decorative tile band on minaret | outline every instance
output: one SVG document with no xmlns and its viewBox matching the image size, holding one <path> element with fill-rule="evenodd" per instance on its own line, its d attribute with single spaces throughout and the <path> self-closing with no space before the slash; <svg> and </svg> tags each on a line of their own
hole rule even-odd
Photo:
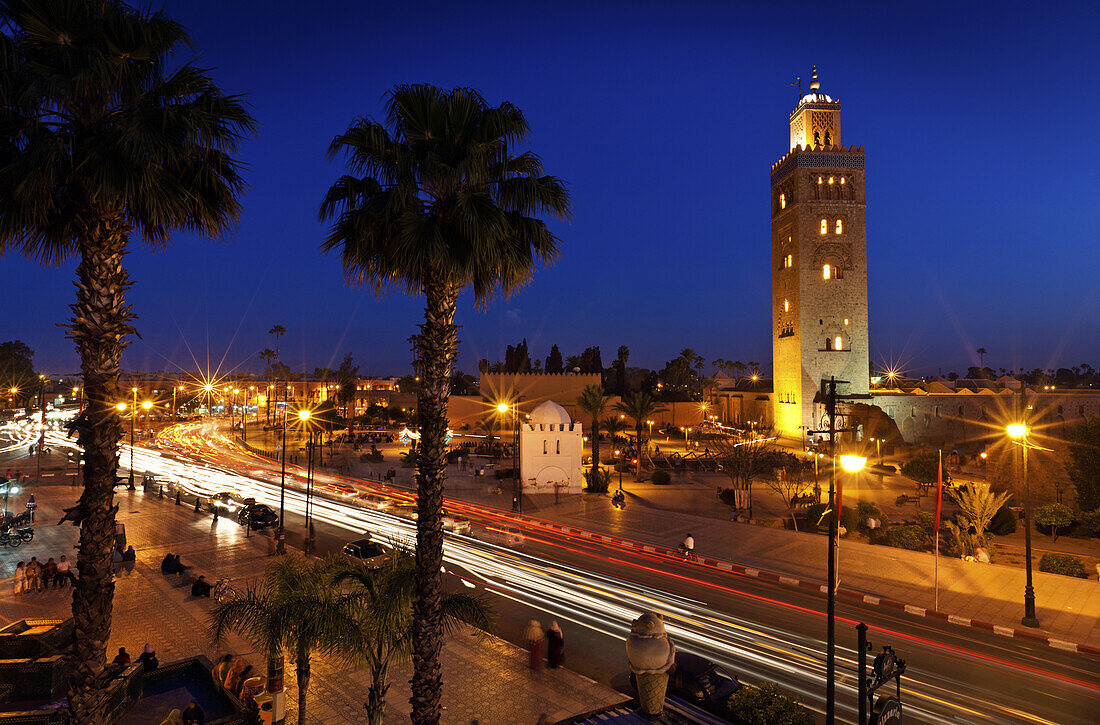
<svg viewBox="0 0 1100 725">
<path fill-rule="evenodd" d="M 867 393 L 869 389 L 869 359 L 866 252 L 864 147 L 841 145 L 841 102 L 822 92 L 815 65 L 809 90 L 790 115 L 790 149 L 771 169 L 774 387 L 773 411 L 776 430 L 783 437 L 805 439 L 806 431 L 820 428 L 822 409 L 814 400 L 822 379 L 831 377 L 848 382 L 839 393 Z"/>
</svg>

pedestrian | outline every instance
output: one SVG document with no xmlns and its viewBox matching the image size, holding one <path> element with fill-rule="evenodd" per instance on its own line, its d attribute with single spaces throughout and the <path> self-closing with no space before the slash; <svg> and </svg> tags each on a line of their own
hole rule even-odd
<svg viewBox="0 0 1100 725">
<path fill-rule="evenodd" d="M 144 647 L 143 653 L 139 656 L 138 661 L 142 663 L 146 672 L 155 670 L 159 665 L 159 661 L 156 656 L 155 651 L 151 643 L 146 643 Z"/>
<path fill-rule="evenodd" d="M 65 555 L 61 555 L 57 567 L 57 572 L 55 576 L 55 585 L 59 587 L 66 581 L 72 586 L 76 586 L 76 578 L 72 571 L 71 562 L 68 561 Z"/>
<path fill-rule="evenodd" d="M 14 588 L 14 595 L 17 596 L 23 594 L 27 589 L 27 579 L 25 563 L 21 561 L 19 561 L 15 570 L 13 582 Z"/>
<path fill-rule="evenodd" d="M 131 657 L 126 651 L 124 647 L 119 647 L 118 653 L 112 661 L 113 664 L 123 665 L 127 665 L 131 663 Z"/>
<path fill-rule="evenodd" d="M 26 568 L 26 572 L 27 582 L 26 591 L 41 591 L 41 567 L 36 557 L 32 557 Z"/>
<path fill-rule="evenodd" d="M 43 566 L 42 575 L 43 584 L 45 588 L 48 588 L 56 582 L 57 574 L 57 565 L 53 557 L 49 557 L 47 563 Z"/>
<path fill-rule="evenodd" d="M 182 712 L 182 719 L 183 725 L 204 725 L 205 721 L 205 712 L 195 700 L 191 700 L 189 706 Z"/>
<path fill-rule="evenodd" d="M 525 640 L 529 655 L 529 665 L 531 669 L 536 670 L 541 669 L 543 662 L 543 651 L 544 639 L 542 627 L 538 621 L 531 619 L 529 623 L 524 635 Z"/>
<path fill-rule="evenodd" d="M 563 662 L 564 656 L 564 643 L 562 630 L 556 620 L 552 620 L 546 632 L 547 650 L 547 663 L 550 668 L 559 668 Z"/>
</svg>

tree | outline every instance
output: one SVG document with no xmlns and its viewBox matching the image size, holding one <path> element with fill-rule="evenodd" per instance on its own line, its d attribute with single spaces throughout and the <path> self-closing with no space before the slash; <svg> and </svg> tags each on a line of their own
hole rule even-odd
<svg viewBox="0 0 1100 725">
<path fill-rule="evenodd" d="M 638 454 L 637 463 L 635 469 L 635 481 L 640 481 L 641 458 L 643 449 L 642 440 L 642 431 L 647 421 L 658 413 L 666 411 L 666 407 L 658 403 L 648 393 L 637 391 L 632 395 L 616 404 L 615 410 L 629 417 L 634 421 Z"/>
<path fill-rule="evenodd" d="M 997 493 L 992 492 L 989 485 L 974 483 L 962 488 L 951 491 L 950 495 L 960 509 L 960 527 L 966 529 L 973 525 L 975 531 L 975 535 L 980 542 L 984 542 L 990 523 L 998 511 L 1008 500 L 1012 494 L 1007 492 Z"/>
<path fill-rule="evenodd" d="M 280 337 L 286 333 L 286 329 L 282 326 L 278 324 L 274 324 L 267 334 L 273 335 L 275 339 L 275 360 L 281 360 L 279 353 L 279 345 Z"/>
<path fill-rule="evenodd" d="M 17 392 L 13 395 L 20 397 L 32 383 L 37 380 L 37 374 L 34 370 L 33 363 L 34 352 L 26 344 L 19 340 L 0 343 L 0 389 L 8 393 L 14 388 Z"/>
<path fill-rule="evenodd" d="M 979 357 L 979 369 L 984 371 L 984 357 L 987 351 L 984 347 L 979 347 L 976 351 Z"/>
<path fill-rule="evenodd" d="M 615 452 L 616 439 L 628 428 L 621 417 L 611 415 L 603 419 L 600 424 L 600 429 L 607 433 L 609 440 L 610 451 Z M 620 458 L 613 465 L 621 471 L 622 461 L 620 452 Z"/>
<path fill-rule="evenodd" d="M 774 476 L 764 478 L 763 482 L 766 487 L 777 494 L 786 507 L 791 518 L 794 530 L 798 532 L 797 523 L 794 514 L 796 507 L 796 498 L 804 493 L 807 487 L 804 477 L 808 466 L 812 468 L 808 461 L 803 461 L 792 455 L 784 456 L 785 460 Z"/>
<path fill-rule="evenodd" d="M 352 427 L 353 412 L 352 408 L 356 396 L 359 370 L 359 366 L 354 365 L 352 353 L 348 352 L 335 372 L 335 377 L 339 386 L 336 397 L 339 404 L 344 405 L 344 417 L 347 422 L 349 435 L 351 433 Z"/>
<path fill-rule="evenodd" d="M 731 712 L 738 720 L 746 725 L 813 725 L 814 719 L 811 713 L 801 706 L 799 697 L 789 694 L 773 682 L 764 682 L 757 688 L 743 686 L 730 697 L 729 704 Z"/>
<path fill-rule="evenodd" d="M 1052 540 L 1057 540 L 1057 530 L 1070 526 L 1074 523 L 1074 515 L 1071 509 L 1061 503 L 1047 503 L 1037 508 L 1034 513 L 1034 520 L 1037 527 L 1049 527 Z"/>
<path fill-rule="evenodd" d="M 599 346 L 595 346 L 586 348 L 580 357 L 580 365 L 582 373 L 591 373 L 602 374 L 604 370 Z"/>
<path fill-rule="evenodd" d="M 271 380 L 271 365 L 272 361 L 276 356 L 274 351 L 270 348 L 266 348 L 259 352 L 259 358 L 265 361 L 266 365 L 265 375 L 265 379 Z"/>
<path fill-rule="evenodd" d="M 370 679 L 365 706 L 370 725 L 382 725 L 388 689 L 387 672 L 391 662 L 405 660 L 411 655 L 413 636 L 413 601 L 415 594 L 415 559 L 412 552 L 396 547 L 379 570 L 368 570 L 348 562 L 334 571 L 333 583 L 337 586 L 346 585 L 352 598 L 351 605 L 360 627 L 354 646 L 356 656 L 370 671 Z M 494 614 L 491 606 L 484 598 L 463 594 L 443 595 L 441 602 L 441 617 L 445 633 L 452 634 L 463 624 L 473 626 L 483 634 L 491 627 Z"/>
<path fill-rule="evenodd" d="M 616 361 L 617 389 L 618 393 L 621 398 L 626 396 L 626 366 L 630 352 L 627 346 L 623 345 L 618 348 Z"/>
<path fill-rule="evenodd" d="M 597 385 L 588 385 L 576 401 L 579 408 L 590 416 L 591 420 L 590 431 L 592 454 L 592 470 L 599 470 L 599 428 L 600 418 L 604 412 L 606 404 L 603 388 Z"/>
<path fill-rule="evenodd" d="M 445 90 L 426 84 L 396 86 L 388 96 L 385 122 L 360 117 L 330 143 L 329 158 L 344 154 L 350 173 L 337 180 L 321 203 L 320 218 L 334 222 L 321 248 L 340 252 L 347 280 L 382 293 L 395 287 L 425 297 L 425 316 L 414 344 L 414 368 L 421 379 L 418 400 L 421 438 L 416 459 L 418 500 L 416 559 L 417 563 L 411 720 L 418 725 L 439 722 L 442 683 L 439 660 L 441 637 L 442 494 L 444 481 L 449 384 L 457 349 L 455 316 L 458 294 L 471 286 L 476 304 L 483 307 L 501 292 L 505 297 L 529 281 L 536 264 L 557 259 L 559 240 L 538 216 L 570 217 L 569 195 L 561 181 L 544 173 L 541 160 L 531 152 L 514 153 L 514 147 L 528 136 L 529 128 L 521 111 L 508 102 L 491 108 L 477 91 L 467 88 Z"/>
<path fill-rule="evenodd" d="M 912 480 L 917 487 L 918 496 L 928 495 L 928 488 L 937 482 L 939 467 L 939 454 L 932 452 L 921 452 L 902 465 L 900 472 L 906 477 Z M 951 477 L 946 467 L 943 469 L 943 483 L 947 486 L 951 481 Z"/>
<path fill-rule="evenodd" d="M 1068 432 L 1068 460 L 1066 468 L 1070 480 L 1076 489 L 1077 503 L 1081 510 L 1088 511 L 1100 508 L 1100 417 L 1088 416 Z"/>
<path fill-rule="evenodd" d="M 545 372 L 553 374 L 558 374 L 564 371 L 562 355 L 558 346 L 555 343 L 551 348 L 545 362 Z"/>
<path fill-rule="evenodd" d="M 752 518 L 752 481 L 760 477 L 772 474 L 783 461 L 772 444 L 770 430 L 762 428 L 753 433 L 742 435 L 719 435 L 711 441 L 717 459 L 720 463 L 723 471 L 730 479 L 735 492 L 734 505 L 738 510 L 746 510 Z"/>
<path fill-rule="evenodd" d="M 84 452 L 84 487 L 79 501 L 64 517 L 81 527 L 78 562 L 80 574 L 71 603 L 75 627 L 68 710 L 73 723 L 103 722 L 101 690 L 110 682 L 105 670 L 105 648 L 111 627 L 113 591 L 111 555 L 115 529 L 114 487 L 122 425 L 117 409 L 119 363 L 135 318 L 124 296 L 131 283 L 123 264 L 132 234 L 137 234 L 152 248 L 167 246 L 170 233 L 179 228 L 214 238 L 237 223 L 243 181 L 234 154 L 242 137 L 256 126 L 239 98 L 225 95 L 206 73 L 190 63 L 173 64 L 191 43 L 184 29 L 164 14 L 131 8 L 119 1 L 11 0 L 0 5 L 3 62 L 0 70 L 0 255 L 15 251 L 52 267 L 77 257 L 76 299 L 67 333 L 80 352 L 85 408 L 70 426 Z"/>
<path fill-rule="evenodd" d="M 231 631 L 248 639 L 270 659 L 281 660 L 288 651 L 294 656 L 298 691 L 298 725 L 307 724 L 307 694 L 311 671 L 311 657 L 316 654 L 349 655 L 361 629 L 350 598 L 343 595 L 332 583 L 334 572 L 342 563 L 336 554 L 322 561 L 295 555 L 285 555 L 267 562 L 261 582 L 240 592 L 231 592 L 227 600 L 219 603 L 209 615 L 209 630 L 213 640 L 220 644 Z"/>
</svg>

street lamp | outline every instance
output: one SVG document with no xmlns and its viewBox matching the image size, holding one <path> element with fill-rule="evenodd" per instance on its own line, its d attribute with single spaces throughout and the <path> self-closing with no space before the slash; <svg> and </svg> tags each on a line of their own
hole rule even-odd
<svg viewBox="0 0 1100 725">
<path fill-rule="evenodd" d="M 134 492 L 135 488 L 133 466 L 133 450 L 135 443 L 135 421 L 137 409 L 137 400 L 136 400 L 138 388 L 133 386 L 132 391 L 133 401 L 130 409 L 131 413 L 130 457 L 128 485 L 127 489 Z"/>
<path fill-rule="evenodd" d="M 839 522 L 842 499 L 842 483 L 836 480 L 836 462 L 834 458 L 830 481 L 830 505 L 832 516 L 830 523 L 828 562 L 827 623 L 827 690 L 826 721 L 830 725 L 835 721 L 835 599 L 838 581 Z M 840 455 L 840 465 L 846 473 L 855 474 L 863 468 L 867 458 L 856 455 Z"/>
<path fill-rule="evenodd" d="M 513 491 L 513 504 L 512 509 L 513 513 L 522 513 L 522 492 L 520 485 L 518 466 L 518 457 L 519 435 L 517 412 L 517 405 L 514 403 L 510 405 L 502 402 L 497 407 L 498 412 L 502 414 L 506 413 L 510 408 L 512 412 L 513 442 L 512 471 Z"/>
<path fill-rule="evenodd" d="M 1039 621 L 1036 616 L 1035 601 L 1032 574 L 1032 556 L 1028 468 L 1028 450 L 1030 446 L 1028 439 L 1029 429 L 1024 423 L 1015 423 L 1007 426 L 1006 431 L 1009 437 L 1022 448 L 1022 469 L 1025 522 L 1025 556 L 1026 578 L 1024 597 L 1024 615 L 1021 621 L 1023 625 L 1031 627 L 1039 627 Z"/>
<path fill-rule="evenodd" d="M 299 409 L 299 422 L 308 428 L 307 459 L 306 504 L 305 513 L 305 523 L 308 533 L 305 548 L 306 555 L 312 553 L 314 540 L 312 521 L 312 499 L 313 477 L 313 453 L 314 443 L 313 428 L 309 424 L 311 414 L 309 409 Z"/>
</svg>

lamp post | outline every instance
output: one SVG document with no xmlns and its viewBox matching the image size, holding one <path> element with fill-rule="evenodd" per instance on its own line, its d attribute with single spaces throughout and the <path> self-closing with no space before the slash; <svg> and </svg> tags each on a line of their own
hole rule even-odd
<svg viewBox="0 0 1100 725">
<path fill-rule="evenodd" d="M 1032 554 L 1028 470 L 1029 429 L 1025 423 L 1016 423 L 1006 426 L 1007 434 L 1022 448 L 1022 470 L 1025 522 L 1025 555 L 1026 581 L 1024 595 L 1024 615 L 1020 622 L 1024 625 L 1030 627 L 1038 627 L 1039 623 L 1036 614 L 1032 572 Z M 1021 402 L 1023 397 L 1022 384 L 1021 382 Z"/>
<path fill-rule="evenodd" d="M 285 537 L 284 532 L 285 510 L 285 485 L 286 463 L 286 419 L 285 415 L 286 407 L 286 393 L 284 390 L 284 415 L 282 429 L 282 443 L 280 491 L 280 502 L 279 525 L 278 536 L 276 544 L 276 552 L 279 554 L 285 554 Z M 270 394 L 276 394 L 277 391 L 272 390 Z M 271 398 L 269 396 L 268 400 L 269 406 Z"/>
<path fill-rule="evenodd" d="M 41 461 L 42 449 L 44 446 L 45 422 L 46 405 L 45 398 L 45 387 L 46 379 L 44 374 L 39 374 L 40 386 L 39 395 L 40 421 L 39 425 L 40 431 L 39 440 L 36 448 L 37 456 L 36 482 L 40 483 L 41 475 Z"/>
<path fill-rule="evenodd" d="M 306 501 L 305 514 L 305 525 L 308 531 L 305 547 L 305 554 L 312 553 L 313 545 L 312 509 L 313 467 L 313 458 L 314 438 L 312 426 L 309 426 L 310 414 L 309 409 L 301 409 L 299 413 L 299 418 L 303 425 L 308 425 L 307 461 Z"/>
<path fill-rule="evenodd" d="M 513 513 L 522 513 L 522 491 L 520 487 L 520 481 L 518 469 L 518 456 L 519 436 L 517 412 L 517 404 L 500 403 L 497 407 L 498 411 L 503 414 L 507 412 L 511 409 L 512 415 L 513 441 L 512 472 L 513 492 L 513 504 L 512 509 Z"/>
<path fill-rule="evenodd" d="M 138 390 L 138 387 L 132 387 L 132 395 L 130 443 L 130 460 L 128 484 L 127 490 L 134 491 L 135 489 L 133 466 L 133 450 L 135 443 L 135 424 L 137 408 L 137 402 L 136 398 Z"/>
</svg>

